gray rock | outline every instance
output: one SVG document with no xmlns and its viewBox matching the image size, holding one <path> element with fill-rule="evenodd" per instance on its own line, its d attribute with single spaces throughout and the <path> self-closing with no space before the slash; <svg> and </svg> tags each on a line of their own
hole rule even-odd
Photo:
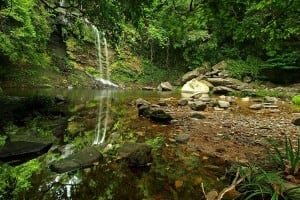
<svg viewBox="0 0 300 200">
<path fill-rule="evenodd" d="M 168 82 L 164 82 L 160 83 L 160 84 L 157 89 L 160 91 L 172 91 L 173 90 L 173 86 Z"/>
<path fill-rule="evenodd" d="M 292 123 L 297 126 L 300 126 L 300 118 L 295 118 L 297 119 L 294 119 Z"/>
<path fill-rule="evenodd" d="M 197 101 L 189 105 L 192 110 L 199 111 L 204 111 L 205 110 L 207 106 L 206 103 L 205 103 L 201 101 Z"/>
<path fill-rule="evenodd" d="M 128 165 L 132 167 L 138 167 L 145 166 L 152 161 L 152 157 L 151 152 L 152 148 L 148 145 L 143 143 L 125 143 L 118 151 L 120 156 L 128 161 Z"/>
<path fill-rule="evenodd" d="M 263 105 L 261 104 L 252 104 L 254 105 L 250 105 L 249 108 L 253 110 L 259 110 L 263 108 Z"/>
<path fill-rule="evenodd" d="M 265 108 L 270 109 L 277 109 L 278 107 L 278 106 L 271 103 L 264 103 L 261 105 Z"/>
<path fill-rule="evenodd" d="M 155 122 L 162 123 L 170 123 L 170 122 L 173 118 L 172 119 L 171 115 L 167 114 L 165 111 L 161 110 L 155 110 L 151 112 L 150 115 L 150 119 Z"/>
<path fill-rule="evenodd" d="M 205 73 L 205 77 L 211 77 L 215 76 L 222 71 L 218 70 L 213 70 L 213 71 Z"/>
<path fill-rule="evenodd" d="M 152 104 L 147 101 L 141 98 L 139 98 L 135 101 L 135 105 L 138 107 L 140 107 L 142 105 L 146 105 L 150 106 L 150 104 Z"/>
<path fill-rule="evenodd" d="M 216 77 L 218 78 L 207 78 L 207 81 L 211 83 L 215 86 L 221 86 L 232 85 L 234 84 L 232 80 L 228 78 L 220 78 Z"/>
<path fill-rule="evenodd" d="M 96 163 L 100 161 L 103 157 L 101 153 L 97 151 L 94 147 L 86 147 L 81 151 L 72 155 L 64 159 L 58 161 L 50 165 L 50 169 L 55 172 L 62 173 L 75 170 L 80 168 L 84 168 L 92 166 Z"/>
<path fill-rule="evenodd" d="M 227 94 L 236 90 L 225 86 L 216 86 L 218 87 L 214 87 L 213 92 L 215 94 Z"/>
<path fill-rule="evenodd" d="M 153 91 L 157 89 L 153 87 L 152 87 L 142 87 L 142 90 L 151 91 Z"/>
<path fill-rule="evenodd" d="M 273 103 L 278 101 L 279 100 L 275 97 L 265 96 L 264 98 L 265 102 Z"/>
<path fill-rule="evenodd" d="M 227 68 L 227 63 L 224 61 L 220 61 L 220 62 L 216 64 L 213 66 L 212 65 L 212 70 L 216 71 L 217 70 L 223 70 Z"/>
<path fill-rule="evenodd" d="M 147 105 L 145 104 L 138 107 L 138 115 L 140 116 L 149 117 L 151 113 L 151 111 L 150 107 L 151 109 L 150 105 Z"/>
<path fill-rule="evenodd" d="M 178 105 L 183 106 L 189 105 L 188 104 L 188 99 L 184 98 L 182 99 L 181 99 L 178 101 Z"/>
<path fill-rule="evenodd" d="M 221 108 L 229 108 L 230 107 L 230 103 L 226 101 L 220 101 L 222 100 L 218 101 L 218 106 Z"/>
<path fill-rule="evenodd" d="M 182 143 L 187 143 L 187 142 L 190 138 L 191 137 L 187 134 L 178 134 L 180 135 L 176 135 L 175 138 L 176 142 L 180 143 L 184 144 Z"/>
<path fill-rule="evenodd" d="M 197 68 L 189 72 L 186 73 L 186 75 L 185 73 L 181 79 L 181 83 L 182 85 L 186 83 L 186 82 L 191 80 L 205 73 L 205 68 Z"/>
</svg>

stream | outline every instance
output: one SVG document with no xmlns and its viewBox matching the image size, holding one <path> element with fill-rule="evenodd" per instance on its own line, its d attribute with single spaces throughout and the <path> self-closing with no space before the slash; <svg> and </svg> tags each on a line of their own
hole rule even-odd
<svg viewBox="0 0 300 200">
<path fill-rule="evenodd" d="M 170 139 L 178 129 L 177 125 L 152 123 L 149 119 L 138 116 L 137 110 L 133 101 L 140 97 L 153 103 L 166 98 L 172 105 L 176 103 L 181 94 L 174 92 L 157 92 L 137 90 L 99 90 L 77 89 L 68 90 L 56 89 L 22 90 L 10 89 L 5 91 L 5 95 L 25 96 L 39 94 L 54 96 L 60 95 L 67 99 L 71 113 L 68 117 L 68 126 L 62 142 L 56 142 L 48 152 L 38 158 L 42 165 L 42 169 L 31 178 L 32 188 L 23 194 L 23 199 L 132 199 L 202 199 L 201 182 L 208 191 L 212 188 L 221 190 L 224 186 L 225 164 L 211 163 L 206 156 L 196 152 L 195 147 L 184 144 L 178 144 Z M 104 158 L 99 163 L 95 163 L 93 167 L 82 169 L 60 174 L 50 171 L 49 165 L 59 159 L 65 158 L 87 146 L 93 146 L 103 153 Z M 117 149 L 127 142 L 136 142 L 149 144 L 152 148 L 152 162 L 143 167 L 130 167 L 118 156 Z"/>
</svg>

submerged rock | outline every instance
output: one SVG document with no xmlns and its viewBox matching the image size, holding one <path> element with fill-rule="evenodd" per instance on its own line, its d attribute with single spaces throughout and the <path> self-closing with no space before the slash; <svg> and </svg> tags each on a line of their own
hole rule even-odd
<svg viewBox="0 0 300 200">
<path fill-rule="evenodd" d="M 143 143 L 125 143 L 118 151 L 121 158 L 125 159 L 128 161 L 128 165 L 132 167 L 140 167 L 145 166 L 152 161 L 152 157 L 151 152 L 152 148 L 148 145 Z"/>
<path fill-rule="evenodd" d="M 294 119 L 292 123 L 297 126 L 300 126 L 300 118 L 295 118 L 297 119 Z"/>
<path fill-rule="evenodd" d="M 155 122 L 164 123 L 169 123 L 173 118 L 172 119 L 171 115 L 167 114 L 165 111 L 161 110 L 155 110 L 151 112 L 150 115 L 150 119 Z"/>
<path fill-rule="evenodd" d="M 66 158 L 58 161 L 50 165 L 50 169 L 55 172 L 60 173 L 62 173 L 75 170 L 80 168 L 84 168 L 92 166 L 96 163 L 99 162 L 102 157 L 103 157 L 101 153 L 96 150 L 96 148 L 92 147 L 86 147 L 85 149 Z"/>
<path fill-rule="evenodd" d="M 0 153 L 0 161 L 7 162 L 17 163 L 32 159 L 47 152 L 51 147 L 53 143 L 43 143 L 24 141 L 13 141 L 9 142 L 6 142 L 4 146 L 1 148 Z"/>
</svg>

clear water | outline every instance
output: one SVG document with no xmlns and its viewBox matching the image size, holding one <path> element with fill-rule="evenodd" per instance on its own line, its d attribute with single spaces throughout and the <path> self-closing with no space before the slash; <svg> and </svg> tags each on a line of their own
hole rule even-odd
<svg viewBox="0 0 300 200">
<path fill-rule="evenodd" d="M 203 166 L 208 165 L 200 156 L 192 155 L 186 146 L 178 145 L 169 141 L 168 137 L 176 127 L 172 125 L 162 125 L 154 124 L 147 119 L 137 116 L 137 111 L 132 102 L 136 99 L 141 97 L 149 101 L 156 101 L 160 98 L 178 97 L 178 93 L 166 93 L 135 90 L 97 90 L 77 89 L 67 90 L 55 89 L 41 90 L 11 89 L 3 91 L 8 95 L 23 96 L 38 94 L 60 95 L 67 97 L 71 102 L 71 109 L 84 105 L 87 110 L 79 109 L 72 114 L 80 116 L 83 126 L 89 127 L 85 132 L 71 139 L 66 140 L 65 144 L 53 147 L 63 149 L 62 157 L 86 146 L 91 145 L 97 136 L 97 115 L 101 115 L 98 111 L 100 103 L 109 99 L 109 103 L 104 105 L 109 111 L 112 118 L 119 118 L 113 120 L 113 124 L 106 121 L 107 127 L 104 145 L 96 146 L 100 151 L 104 152 L 104 159 L 97 165 L 93 167 L 62 174 L 58 174 L 50 171 L 49 164 L 58 157 L 57 152 L 52 150 L 38 159 L 44 164 L 41 172 L 32 178 L 32 188 L 21 199 L 82 199 L 80 200 L 119 199 L 200 199 L 204 197 L 201 189 L 201 182 L 203 182 L 206 188 L 223 188 L 223 183 L 218 179 L 224 174 L 223 169 L 217 167 L 213 168 L 207 168 Z M 149 144 L 153 147 L 152 153 L 153 161 L 151 165 L 147 167 L 137 169 L 128 167 L 125 162 L 119 159 L 114 148 L 116 148 L 126 141 L 145 142 Z M 122 122 L 122 125 L 127 127 L 117 127 L 116 122 Z M 87 121 L 92 121 L 92 125 L 88 125 Z M 114 150 L 105 151 L 109 147 Z M 144 130 L 144 134 L 140 133 Z"/>
</svg>

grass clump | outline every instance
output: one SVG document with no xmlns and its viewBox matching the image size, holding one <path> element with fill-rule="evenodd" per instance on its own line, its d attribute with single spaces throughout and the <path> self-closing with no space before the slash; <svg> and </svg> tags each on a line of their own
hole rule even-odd
<svg viewBox="0 0 300 200">
<path fill-rule="evenodd" d="M 300 138 L 297 139 L 297 142 L 296 147 L 293 145 L 291 139 L 286 137 L 285 140 L 285 144 L 284 149 L 281 149 L 276 146 L 278 145 L 272 144 L 272 146 L 276 153 L 272 157 L 272 158 L 275 162 L 286 174 L 297 175 L 299 174 L 300 162 Z"/>
</svg>

